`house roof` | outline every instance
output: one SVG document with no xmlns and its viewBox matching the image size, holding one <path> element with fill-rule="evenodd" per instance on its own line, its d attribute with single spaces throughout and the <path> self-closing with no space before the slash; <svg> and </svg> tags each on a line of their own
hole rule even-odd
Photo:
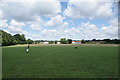
<svg viewBox="0 0 120 80">
<path fill-rule="evenodd" d="M 82 42 L 80 41 L 71 41 L 74 42 Z"/>
</svg>

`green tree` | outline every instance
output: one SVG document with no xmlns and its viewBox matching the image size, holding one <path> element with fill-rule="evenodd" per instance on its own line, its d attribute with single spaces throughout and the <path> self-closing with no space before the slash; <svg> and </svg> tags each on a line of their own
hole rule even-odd
<svg viewBox="0 0 120 80">
<path fill-rule="evenodd" d="M 85 43 L 85 40 L 83 39 L 82 38 L 81 43 Z"/>
<path fill-rule="evenodd" d="M 33 40 L 29 39 L 27 39 L 26 42 L 28 44 L 32 44 L 33 42 Z"/>
<path fill-rule="evenodd" d="M 33 43 L 33 40 L 29 39 L 26 41 L 25 36 L 24 34 L 20 35 L 21 34 L 16 34 L 13 36 L 10 34 L 2 30 L 0 30 L 0 36 L 2 36 L 2 39 L 0 39 L 2 42 L 2 46 L 6 46 L 10 45 L 21 44 L 29 43 L 29 44 Z"/>
<path fill-rule="evenodd" d="M 14 39 L 17 40 L 19 44 L 24 44 L 26 42 L 25 35 L 24 34 L 20 35 L 21 34 L 16 34 L 12 37 L 16 38 Z"/>
<path fill-rule="evenodd" d="M 49 44 L 53 44 L 55 42 L 53 41 L 49 41 Z"/>
<path fill-rule="evenodd" d="M 67 42 L 66 38 L 61 38 L 60 42 L 63 44 L 67 44 Z"/>
<path fill-rule="evenodd" d="M 57 41 L 55 41 L 55 44 L 57 44 Z"/>
<path fill-rule="evenodd" d="M 73 43 L 72 42 L 72 39 L 68 39 L 67 42 L 69 44 Z"/>
<path fill-rule="evenodd" d="M 18 44 L 18 41 L 17 40 L 13 40 L 13 44 Z"/>
<path fill-rule="evenodd" d="M 13 41 L 14 39 L 11 34 L 4 32 L 6 31 L 0 30 L 0 35 L 2 35 L 2 46 L 4 46 L 13 45 Z"/>
</svg>

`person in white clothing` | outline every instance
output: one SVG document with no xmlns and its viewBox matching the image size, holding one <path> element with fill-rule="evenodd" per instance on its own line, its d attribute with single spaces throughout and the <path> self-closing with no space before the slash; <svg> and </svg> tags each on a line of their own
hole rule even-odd
<svg viewBox="0 0 120 80">
<path fill-rule="evenodd" d="M 29 43 L 26 50 L 27 54 L 29 51 L 30 44 L 29 46 Z"/>
</svg>

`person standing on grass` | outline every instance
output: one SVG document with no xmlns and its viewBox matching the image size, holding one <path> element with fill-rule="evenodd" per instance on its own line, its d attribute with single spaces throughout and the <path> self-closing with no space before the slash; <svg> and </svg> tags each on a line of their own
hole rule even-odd
<svg viewBox="0 0 120 80">
<path fill-rule="evenodd" d="M 27 54 L 29 51 L 30 44 L 29 46 L 29 43 L 26 50 Z"/>
</svg>

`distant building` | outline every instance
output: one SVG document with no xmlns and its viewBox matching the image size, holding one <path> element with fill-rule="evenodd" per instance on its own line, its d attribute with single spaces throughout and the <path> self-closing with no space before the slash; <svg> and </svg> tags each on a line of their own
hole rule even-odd
<svg viewBox="0 0 120 80">
<path fill-rule="evenodd" d="M 44 40 L 40 41 L 34 41 L 34 44 L 49 44 L 49 42 L 47 41 L 42 41 Z"/>
<path fill-rule="evenodd" d="M 72 44 L 76 44 L 75 41 L 72 41 Z"/>
<path fill-rule="evenodd" d="M 72 43 L 73 44 L 81 44 L 81 41 L 77 40 L 73 40 Z"/>
<path fill-rule="evenodd" d="M 49 44 L 49 42 L 48 41 L 44 41 L 44 44 Z"/>
<path fill-rule="evenodd" d="M 58 41 L 57 44 L 61 44 L 62 43 Z"/>
</svg>

